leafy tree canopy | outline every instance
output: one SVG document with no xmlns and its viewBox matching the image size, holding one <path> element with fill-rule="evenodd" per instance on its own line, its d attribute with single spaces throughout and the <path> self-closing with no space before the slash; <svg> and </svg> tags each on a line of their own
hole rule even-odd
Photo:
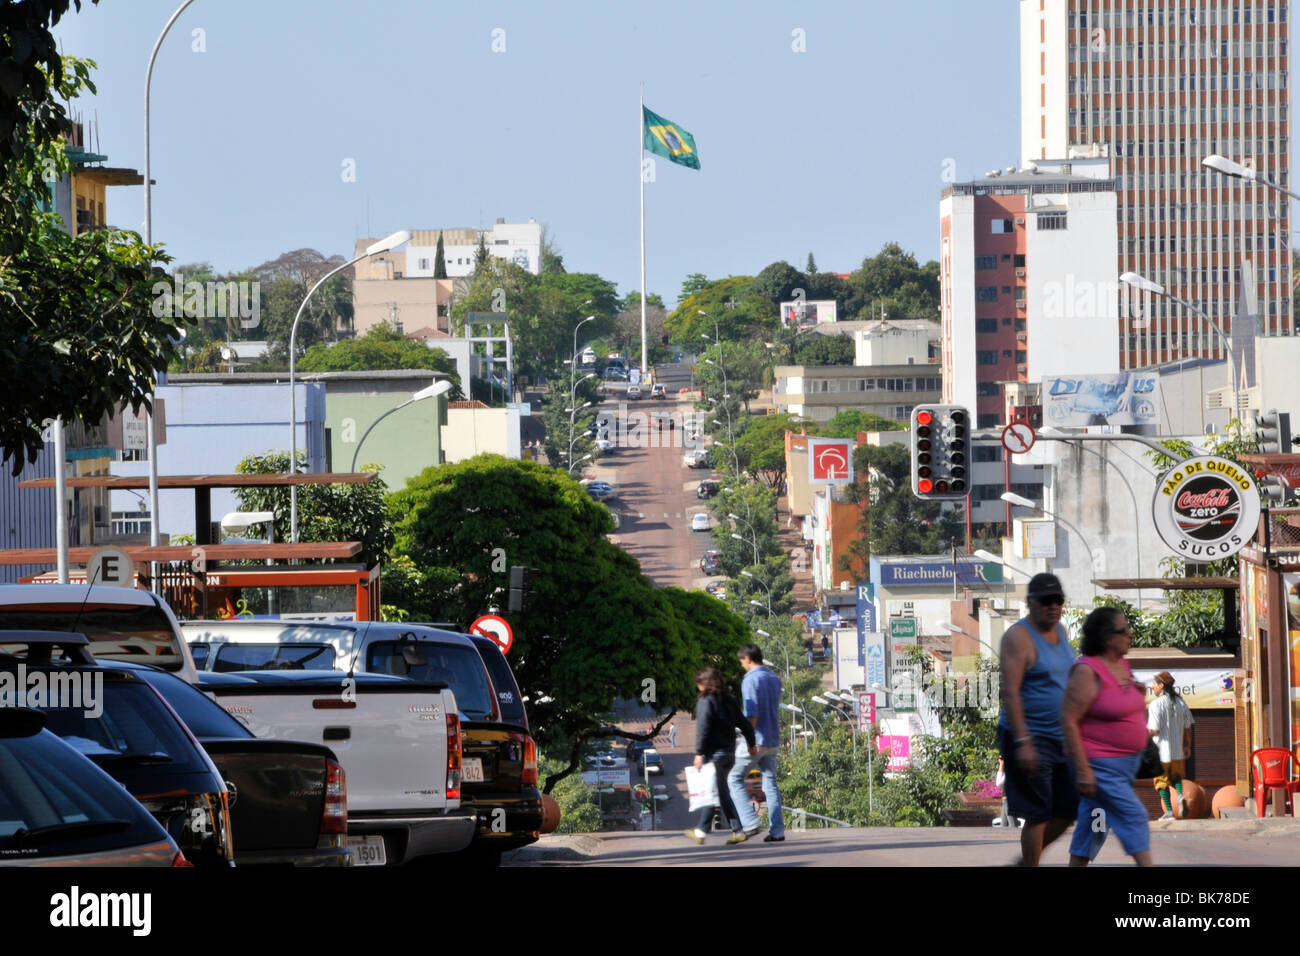
<svg viewBox="0 0 1300 956">
<path fill-rule="evenodd" d="M 329 346 L 318 344 L 307 350 L 296 366 L 299 371 L 310 372 L 427 369 L 438 371 L 450 377 L 455 386 L 450 396 L 454 401 L 463 396 L 455 361 L 442 349 L 428 347 L 423 343 L 407 339 L 385 322 L 370 328 L 361 338 L 342 341 Z"/>
<path fill-rule="evenodd" d="M 825 425 L 819 426 L 815 429 L 816 434 L 826 437 L 855 438 L 859 432 L 891 431 L 906 430 L 906 424 L 858 409 L 847 409 L 836 414 Z"/>
</svg>

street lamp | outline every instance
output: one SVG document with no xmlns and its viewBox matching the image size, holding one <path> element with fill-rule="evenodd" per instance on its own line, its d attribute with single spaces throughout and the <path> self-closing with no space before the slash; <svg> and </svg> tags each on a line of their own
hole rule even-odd
<svg viewBox="0 0 1300 956">
<path fill-rule="evenodd" d="M 754 552 L 754 565 L 756 566 L 761 563 L 757 541 L 756 533 L 751 523 L 733 513 L 728 513 L 729 518 L 745 525 L 749 530 L 751 535 Z"/>
<path fill-rule="evenodd" d="M 1234 395 L 1233 412 L 1234 418 L 1239 410 L 1240 393 L 1239 380 L 1239 369 L 1228 338 L 1221 328 L 1208 314 L 1192 303 L 1169 293 L 1162 285 L 1133 272 L 1126 272 L 1120 275 L 1120 281 L 1140 291 L 1167 298 L 1183 306 L 1209 324 L 1221 341 L 1231 367 Z"/>
<path fill-rule="evenodd" d="M 587 454 L 574 461 L 568 467 L 567 472 L 571 477 L 573 469 L 584 461 L 588 460 L 593 456 Z"/>
<path fill-rule="evenodd" d="M 420 401 L 442 395 L 450 391 L 452 386 L 449 380 L 440 380 L 417 392 L 409 399 L 380 415 L 366 430 L 357 444 L 349 471 L 355 472 L 360 449 L 366 438 L 376 425 L 386 417 L 410 405 Z"/>
<path fill-rule="evenodd" d="M 955 634 L 960 634 L 973 640 L 987 648 L 994 654 L 995 658 L 1000 658 L 1000 653 L 989 644 L 978 637 L 967 632 L 963 629 L 952 622 L 947 620 L 939 621 L 939 626 Z"/>
<path fill-rule="evenodd" d="M 339 272 L 368 257 L 389 251 L 408 242 L 413 237 L 409 230 L 400 230 L 368 246 L 363 253 L 329 271 L 312 286 L 298 308 L 292 325 L 289 346 L 289 384 L 291 411 L 289 424 L 291 434 L 289 468 L 291 474 L 297 473 L 296 408 L 295 373 L 296 369 L 296 330 L 307 305 L 314 293 L 329 279 Z M 291 542 L 296 543 L 298 538 L 297 519 L 297 484 L 290 484 L 291 504 Z"/>
<path fill-rule="evenodd" d="M 152 73 L 161 44 L 175 22 L 183 12 L 195 0 L 183 0 L 167 21 L 159 35 L 151 52 L 147 67 L 144 96 L 144 240 L 146 245 L 152 245 L 151 160 L 151 122 L 150 97 Z M 157 458 L 157 446 L 154 427 L 153 399 L 156 395 L 155 387 L 146 416 L 146 435 L 148 466 L 148 487 L 151 516 L 150 543 L 154 548 L 160 545 L 159 514 L 159 492 Z M 55 423 L 58 469 L 57 476 L 62 483 L 66 455 L 62 447 L 64 439 L 62 419 Z M 59 548 L 59 581 L 67 583 L 66 543 Z M 151 589 L 157 593 L 159 579 L 157 563 L 151 562 Z M 63 500 L 64 492 L 61 487 L 58 491 L 59 501 Z M 60 521 L 59 528 L 66 528 L 66 521 Z"/>
<path fill-rule="evenodd" d="M 1010 504 L 1043 511 L 1041 512 L 1064 524 L 1078 536 L 1090 555 L 1090 565 L 1095 574 L 1096 553 L 1083 534 L 1071 523 L 1059 515 L 1049 510 L 1044 506 L 1040 506 L 1025 497 L 1009 492 L 1005 492 L 999 497 Z M 1097 595 L 1097 584 L 1093 578 L 1094 590 L 1094 599 Z"/>
<path fill-rule="evenodd" d="M 766 584 L 750 572 L 746 570 L 740 570 L 740 575 L 745 577 L 764 588 L 766 599 L 766 608 L 768 616 L 771 617 L 773 613 L 771 608 L 770 597 L 770 586 Z M 750 603 L 762 607 L 763 605 L 758 602 L 751 600 Z"/>
</svg>

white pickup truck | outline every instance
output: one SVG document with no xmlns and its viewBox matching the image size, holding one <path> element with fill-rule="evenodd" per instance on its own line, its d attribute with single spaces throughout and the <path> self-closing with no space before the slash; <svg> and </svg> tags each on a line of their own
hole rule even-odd
<svg viewBox="0 0 1300 956">
<path fill-rule="evenodd" d="M 444 682 L 421 682 L 375 674 L 348 674 L 337 671 L 292 670 L 201 675 L 198 685 L 258 737 L 322 742 L 333 750 L 346 773 L 348 810 L 347 841 L 357 865 L 398 865 L 466 848 L 475 835 L 475 818 L 461 806 L 462 738 L 456 700 Z"/>
</svg>

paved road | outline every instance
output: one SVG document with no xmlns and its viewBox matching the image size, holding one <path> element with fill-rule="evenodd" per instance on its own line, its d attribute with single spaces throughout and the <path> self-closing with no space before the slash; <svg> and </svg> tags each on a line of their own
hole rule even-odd
<svg viewBox="0 0 1300 956">
<path fill-rule="evenodd" d="M 565 850 L 570 859 L 543 859 L 551 846 L 565 847 L 565 838 L 546 837 L 536 850 L 510 861 L 510 865 L 625 866 L 679 867 L 684 866 L 1006 866 L 1019 859 L 1018 832 L 989 828 L 841 828 L 789 831 L 786 842 L 772 845 L 753 840 L 737 846 L 725 846 L 723 834 L 713 834 L 705 846 L 697 846 L 678 833 L 612 833 L 585 835 L 583 841 L 592 854 L 583 857 Z M 1300 855 L 1300 827 L 1280 827 L 1254 832 L 1226 827 L 1223 822 L 1206 820 L 1152 827 L 1152 853 L 1159 866 L 1293 866 Z M 1095 866 L 1133 866 L 1114 839 L 1103 848 Z M 1063 866 L 1069 861 L 1065 836 L 1044 853 L 1044 866 Z"/>
</svg>

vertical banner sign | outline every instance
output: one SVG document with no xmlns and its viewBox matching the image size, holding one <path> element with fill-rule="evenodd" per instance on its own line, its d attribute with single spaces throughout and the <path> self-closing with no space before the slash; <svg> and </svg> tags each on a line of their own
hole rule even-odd
<svg viewBox="0 0 1300 956">
<path fill-rule="evenodd" d="M 858 695 L 858 714 L 860 731 L 869 731 L 871 727 L 876 721 L 875 693 L 861 692 Z"/>
<path fill-rule="evenodd" d="M 875 631 L 874 584 L 870 583 L 859 583 L 856 587 L 856 617 L 857 625 L 859 665 L 866 667 L 866 658 L 867 634 Z"/>
</svg>

